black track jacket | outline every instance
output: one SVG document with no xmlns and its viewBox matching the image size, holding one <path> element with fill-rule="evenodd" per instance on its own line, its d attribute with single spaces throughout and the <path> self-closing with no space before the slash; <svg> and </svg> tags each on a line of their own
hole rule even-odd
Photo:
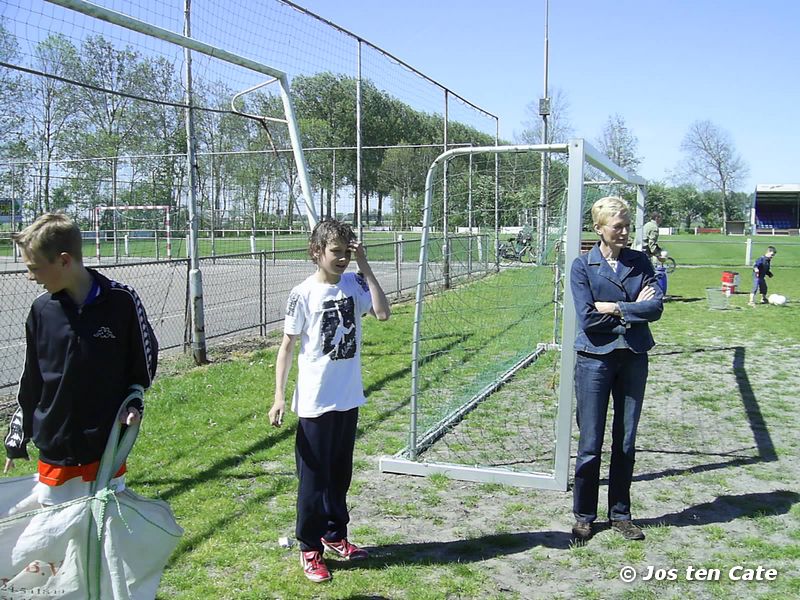
<svg viewBox="0 0 800 600">
<path fill-rule="evenodd" d="M 39 450 L 40 460 L 49 464 L 67 466 L 87 464 L 100 459 L 116 415 L 132 383 L 148 388 L 156 372 L 158 345 L 139 297 L 131 287 L 110 280 L 96 271 L 88 269 L 100 287 L 98 298 L 79 309 L 65 291 L 39 296 L 33 303 L 26 322 L 26 357 L 18 394 L 18 408 L 12 418 L 5 441 L 6 453 L 9 458 L 27 458 L 27 443 L 30 438 Z"/>
</svg>

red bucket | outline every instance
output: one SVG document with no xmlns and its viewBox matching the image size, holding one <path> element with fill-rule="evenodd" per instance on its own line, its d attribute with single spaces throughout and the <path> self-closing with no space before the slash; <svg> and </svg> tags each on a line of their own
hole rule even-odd
<svg viewBox="0 0 800 600">
<path fill-rule="evenodd" d="M 722 274 L 721 284 L 722 282 L 722 291 L 729 295 L 734 294 L 739 283 L 739 272 L 724 271 Z"/>
</svg>

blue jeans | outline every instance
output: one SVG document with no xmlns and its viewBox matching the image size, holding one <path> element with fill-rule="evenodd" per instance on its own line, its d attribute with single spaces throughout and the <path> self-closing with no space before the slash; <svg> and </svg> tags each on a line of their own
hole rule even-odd
<svg viewBox="0 0 800 600">
<path fill-rule="evenodd" d="M 610 520 L 631 520 L 630 504 L 630 490 L 635 459 L 635 439 L 643 401 L 648 371 L 648 356 L 623 349 L 603 355 L 595 355 L 579 352 L 576 359 L 575 381 L 577 404 L 577 422 L 580 432 L 575 470 L 573 494 L 573 511 L 578 521 L 593 522 L 597 517 L 601 455 L 610 395 L 613 399 L 612 447 L 609 473 L 608 496 L 608 516 Z"/>
<path fill-rule="evenodd" d="M 763 296 L 767 295 L 768 288 L 765 277 L 760 277 L 754 274 L 753 279 L 753 284 L 751 294 L 755 294 L 758 290 Z"/>
</svg>

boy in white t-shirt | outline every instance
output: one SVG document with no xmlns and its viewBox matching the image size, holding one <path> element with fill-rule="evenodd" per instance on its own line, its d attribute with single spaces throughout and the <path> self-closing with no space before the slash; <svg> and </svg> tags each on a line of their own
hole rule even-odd
<svg viewBox="0 0 800 600">
<path fill-rule="evenodd" d="M 367 552 L 347 540 L 348 513 L 346 499 L 352 476 L 353 454 L 359 407 L 365 403 L 360 364 L 361 332 L 361 316 L 369 312 L 383 321 L 391 316 L 388 301 L 366 258 L 365 250 L 348 224 L 335 220 L 323 220 L 314 228 L 309 243 L 309 253 L 318 270 L 291 291 L 287 304 L 283 339 L 276 359 L 276 385 L 274 402 L 269 414 L 271 425 L 281 427 L 285 408 L 285 389 L 296 340 L 300 339 L 297 381 L 291 407 L 299 417 L 295 448 L 296 462 L 299 481 L 297 504 L 296 536 L 300 547 L 302 564 L 306 577 L 315 582 L 329 581 L 331 577 L 322 555 L 325 548 L 348 560 L 367 558 Z M 360 274 L 345 272 L 354 253 Z"/>
</svg>

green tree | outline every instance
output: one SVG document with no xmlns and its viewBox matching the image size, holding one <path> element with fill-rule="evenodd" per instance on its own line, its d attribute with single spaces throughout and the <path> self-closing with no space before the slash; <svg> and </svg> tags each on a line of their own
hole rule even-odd
<svg viewBox="0 0 800 600">
<path fill-rule="evenodd" d="M 15 133 L 19 133 L 22 122 L 22 116 L 19 109 L 22 96 L 21 89 L 22 82 L 20 76 L 14 71 L 4 67 L 0 72 L 0 141 L 0 152 L 11 143 L 9 141 Z M 5 27 L 4 20 L 0 16 L 0 60 L 7 63 L 14 63 L 19 57 L 19 48 L 16 38 Z"/>
<path fill-rule="evenodd" d="M 100 36 L 93 36 L 86 39 L 82 44 L 72 78 L 76 79 L 108 92 L 102 92 L 87 88 L 79 88 L 77 104 L 80 122 L 75 136 L 71 137 L 70 152 L 73 156 L 103 158 L 108 172 L 105 177 L 97 177 L 96 166 L 89 163 L 77 163 L 74 168 L 80 177 L 91 177 L 90 190 L 96 192 L 84 198 L 89 208 L 93 208 L 101 201 L 113 206 L 118 204 L 120 160 L 126 153 L 137 152 L 150 131 L 150 115 L 141 101 L 134 101 L 130 96 L 146 96 L 150 72 L 139 54 L 129 47 L 119 50 L 108 40 Z M 110 182 L 106 185 L 99 185 L 103 180 Z"/>
<path fill-rule="evenodd" d="M 77 93 L 74 87 L 53 78 L 40 76 L 30 78 L 25 87 L 26 98 L 25 105 L 28 125 L 38 160 L 37 175 L 38 185 L 35 186 L 35 210 L 37 214 L 53 210 L 51 203 L 51 180 L 54 160 L 65 154 L 63 148 L 66 141 L 76 134 L 75 121 L 75 113 L 77 106 Z M 35 67 L 39 70 L 53 75 L 65 77 L 77 70 L 77 50 L 67 38 L 59 34 L 54 34 L 41 41 L 34 50 Z"/>
</svg>

